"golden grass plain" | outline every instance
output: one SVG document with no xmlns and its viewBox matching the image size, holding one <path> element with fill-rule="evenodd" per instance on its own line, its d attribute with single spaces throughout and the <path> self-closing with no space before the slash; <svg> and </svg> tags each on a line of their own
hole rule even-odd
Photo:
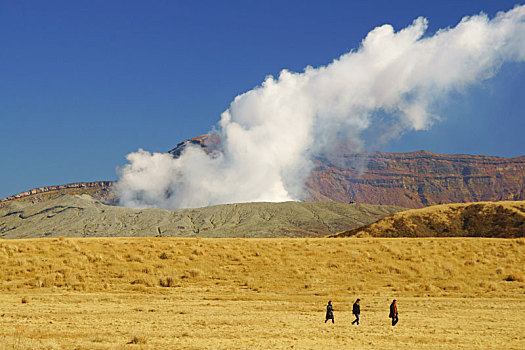
<svg viewBox="0 0 525 350">
<path fill-rule="evenodd" d="M 525 239 L 442 238 L 246 239 L 159 238 L 60 238 L 53 239 L 0 240 L 0 349 L 347 349 L 374 349 L 390 347 L 416 349 L 523 349 L 525 345 L 525 285 L 524 281 Z M 400 323 L 394 327 L 389 324 L 388 307 L 393 298 L 398 300 Z M 351 306 L 356 297 L 361 298 L 361 326 L 352 326 Z M 336 324 L 324 323 L 325 305 L 329 299 L 334 303 Z"/>
</svg>

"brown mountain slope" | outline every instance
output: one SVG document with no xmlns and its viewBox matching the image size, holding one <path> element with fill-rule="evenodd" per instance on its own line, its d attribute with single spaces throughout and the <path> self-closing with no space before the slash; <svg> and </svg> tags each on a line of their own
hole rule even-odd
<svg viewBox="0 0 525 350">
<path fill-rule="evenodd" d="M 509 238 L 525 237 L 525 201 L 507 201 L 505 202 L 486 202 L 459 204 L 450 204 L 410 210 L 394 214 L 371 224 L 341 232 L 330 237 L 366 236 L 381 237 L 486 237 Z"/>
</svg>

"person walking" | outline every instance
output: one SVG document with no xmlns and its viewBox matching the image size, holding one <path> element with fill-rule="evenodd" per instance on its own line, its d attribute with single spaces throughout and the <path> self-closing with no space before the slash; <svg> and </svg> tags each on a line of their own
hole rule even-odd
<svg viewBox="0 0 525 350">
<path fill-rule="evenodd" d="M 327 307 L 325 323 L 330 319 L 332 320 L 332 323 L 334 323 L 334 319 L 333 310 L 332 302 L 330 301 L 329 300 Z"/>
<path fill-rule="evenodd" d="M 390 306 L 390 312 L 389 316 L 392 320 L 392 326 L 395 326 L 398 322 L 398 313 L 396 301 L 394 299 Z"/>
<path fill-rule="evenodd" d="M 354 314 L 356 319 L 352 322 L 352 325 L 356 323 L 358 325 L 359 325 L 360 313 L 360 300 L 358 297 L 353 305 L 353 309 L 352 313 Z"/>
</svg>

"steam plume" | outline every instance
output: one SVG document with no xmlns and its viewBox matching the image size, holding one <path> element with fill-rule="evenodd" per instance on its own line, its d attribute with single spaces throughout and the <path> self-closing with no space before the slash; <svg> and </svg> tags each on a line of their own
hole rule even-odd
<svg viewBox="0 0 525 350">
<path fill-rule="evenodd" d="M 121 204 L 133 207 L 159 207 L 172 209 L 226 203 L 256 201 L 281 201 L 301 199 L 302 186 L 311 169 L 310 155 L 323 152 L 333 140 L 349 140 L 358 150 L 365 146 L 360 136 L 370 126 L 385 131 L 376 137 L 384 142 L 407 131 L 429 129 L 439 118 L 433 110 L 434 103 L 450 94 L 492 77 L 505 61 L 525 61 L 525 6 L 518 6 L 507 12 L 500 12 L 491 21 L 484 13 L 464 18 L 455 27 L 440 30 L 431 36 L 424 37 L 428 21 L 421 17 L 397 33 L 391 25 L 383 25 L 370 31 L 357 50 L 346 53 L 328 65 L 315 68 L 309 66 L 300 74 L 283 69 L 277 79 L 269 75 L 261 85 L 235 98 L 228 110 L 222 113 L 220 121 L 215 129 L 221 141 L 220 147 L 209 156 L 198 146 L 188 146 L 177 160 L 168 154 L 151 153 L 141 150 L 127 156 L 129 163 L 121 169 L 116 188 Z"/>
</svg>

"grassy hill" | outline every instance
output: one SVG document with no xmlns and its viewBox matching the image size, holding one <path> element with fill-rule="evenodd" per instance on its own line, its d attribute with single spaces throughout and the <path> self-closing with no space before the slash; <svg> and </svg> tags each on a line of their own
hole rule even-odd
<svg viewBox="0 0 525 350">
<path fill-rule="evenodd" d="M 87 195 L 64 195 L 37 203 L 18 201 L 9 202 L 0 209 L 0 238 L 25 238 L 71 236 L 78 237 L 125 236 L 216 237 L 281 237 L 322 236 L 373 222 L 381 218 L 404 209 L 399 207 L 358 204 L 344 204 L 332 202 L 311 203 L 297 202 L 273 203 L 248 203 L 213 206 L 202 208 L 171 211 L 159 209 L 149 209 L 139 210 L 115 206 L 107 205 Z"/>
<path fill-rule="evenodd" d="M 525 237 L 525 201 L 503 201 L 501 202 L 485 202 L 441 205 L 417 209 L 409 210 L 391 215 L 373 223 L 341 232 L 332 237 L 362 236 L 383 237 L 493 237 L 506 238 Z"/>
</svg>

